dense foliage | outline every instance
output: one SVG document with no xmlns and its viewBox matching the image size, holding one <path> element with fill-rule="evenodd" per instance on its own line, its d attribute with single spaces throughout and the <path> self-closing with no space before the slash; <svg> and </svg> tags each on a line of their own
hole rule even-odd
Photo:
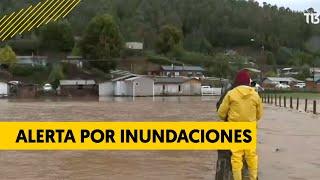
<svg viewBox="0 0 320 180">
<path fill-rule="evenodd" d="M 17 60 L 15 52 L 14 52 L 10 46 L 6 46 L 2 48 L 0 48 L 0 64 L 3 65 L 10 66 L 15 63 L 16 63 Z"/>
<path fill-rule="evenodd" d="M 86 30 L 82 40 L 80 44 L 81 49 L 83 54 L 86 59 L 89 59 L 91 64 L 96 67 L 106 72 L 115 67 L 115 63 L 113 59 L 120 56 L 121 49 L 123 48 L 123 44 L 121 35 L 117 25 L 116 24 L 113 19 L 111 15 L 103 15 L 93 18 Z"/>
<path fill-rule="evenodd" d="M 319 34 L 319 27 L 306 24 L 303 13 L 293 11 L 287 8 L 274 6 L 265 3 L 261 6 L 252 0 L 134 0 L 83 0 L 67 19 L 71 25 L 74 35 L 82 37 L 85 44 L 78 46 L 86 57 L 98 59 L 104 59 L 119 56 L 122 42 L 135 41 L 143 42 L 146 50 L 156 52 L 160 55 L 179 63 L 204 65 L 215 75 L 225 76 L 226 72 L 215 72 L 220 67 L 231 66 L 224 61 L 237 58 L 222 54 L 228 49 L 248 47 L 257 52 L 255 57 L 258 61 L 273 67 L 282 66 L 305 67 L 301 70 L 320 64 L 320 39 L 315 39 Z M 4 14 L 39 0 L 2 0 L 0 4 L 0 13 Z M 250 59 L 251 54 L 245 52 L 239 60 L 232 64 L 236 65 L 228 68 L 240 67 L 241 59 Z M 106 72 L 113 64 L 109 62 L 105 62 Z M 40 36 L 39 32 L 35 31 L 35 36 Z M 106 39 L 110 36 L 113 42 Z M 108 16 L 102 14 L 110 14 Z"/>
</svg>

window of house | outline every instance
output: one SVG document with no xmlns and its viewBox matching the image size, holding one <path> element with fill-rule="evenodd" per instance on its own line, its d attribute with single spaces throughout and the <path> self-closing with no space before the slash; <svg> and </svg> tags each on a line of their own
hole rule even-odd
<svg viewBox="0 0 320 180">
<path fill-rule="evenodd" d="M 181 74 L 179 72 L 175 72 L 175 76 L 179 76 Z"/>
</svg>

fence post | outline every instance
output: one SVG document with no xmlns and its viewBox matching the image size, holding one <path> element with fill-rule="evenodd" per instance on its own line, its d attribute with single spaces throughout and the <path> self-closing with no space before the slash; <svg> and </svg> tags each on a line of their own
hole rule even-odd
<svg viewBox="0 0 320 180">
<path fill-rule="evenodd" d="M 297 104 L 296 109 L 299 110 L 299 98 L 297 98 Z"/>
<path fill-rule="evenodd" d="M 305 112 L 307 112 L 307 107 L 308 99 L 305 99 Z"/>
<path fill-rule="evenodd" d="M 275 95 L 275 106 L 277 106 L 277 95 Z"/>
<path fill-rule="evenodd" d="M 317 114 L 316 107 L 316 102 L 318 101 L 314 100 L 313 103 L 313 113 L 316 114 Z"/>
<path fill-rule="evenodd" d="M 272 93 L 271 98 L 271 104 L 273 104 L 273 99 L 274 95 Z"/>
<path fill-rule="evenodd" d="M 287 104 L 286 103 L 287 98 L 286 100 L 286 96 L 284 96 L 284 105 L 285 109 Z"/>
<path fill-rule="evenodd" d="M 279 106 L 281 107 L 282 106 L 281 97 L 280 95 L 279 97 Z"/>
<path fill-rule="evenodd" d="M 290 97 L 290 108 L 293 109 L 293 106 L 292 97 Z"/>
</svg>

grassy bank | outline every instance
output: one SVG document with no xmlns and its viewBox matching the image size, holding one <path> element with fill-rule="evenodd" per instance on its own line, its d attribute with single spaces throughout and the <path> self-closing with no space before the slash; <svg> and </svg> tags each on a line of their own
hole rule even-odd
<svg viewBox="0 0 320 180">
<path fill-rule="evenodd" d="M 266 92 L 266 94 L 274 94 L 288 97 L 299 98 L 316 99 L 320 99 L 320 93 L 318 92 L 283 92 L 277 91 L 279 92 Z"/>
</svg>

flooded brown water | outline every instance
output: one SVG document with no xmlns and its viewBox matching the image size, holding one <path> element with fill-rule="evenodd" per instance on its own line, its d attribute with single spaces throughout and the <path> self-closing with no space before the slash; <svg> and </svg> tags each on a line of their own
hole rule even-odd
<svg viewBox="0 0 320 180">
<path fill-rule="evenodd" d="M 143 179 L 150 180 L 159 180 L 163 179 L 167 180 L 204 179 L 209 180 L 213 179 L 216 159 L 216 151 L 2 151 L 0 154 L 0 179 L 76 179 L 139 180 Z M 182 120 L 187 121 L 212 121 L 216 119 L 215 110 L 216 97 L 157 97 L 155 98 L 106 98 L 81 100 L 71 99 L 49 99 L 27 100 L 0 100 L 0 120 L 3 121 L 169 121 L 178 121 Z"/>
</svg>

